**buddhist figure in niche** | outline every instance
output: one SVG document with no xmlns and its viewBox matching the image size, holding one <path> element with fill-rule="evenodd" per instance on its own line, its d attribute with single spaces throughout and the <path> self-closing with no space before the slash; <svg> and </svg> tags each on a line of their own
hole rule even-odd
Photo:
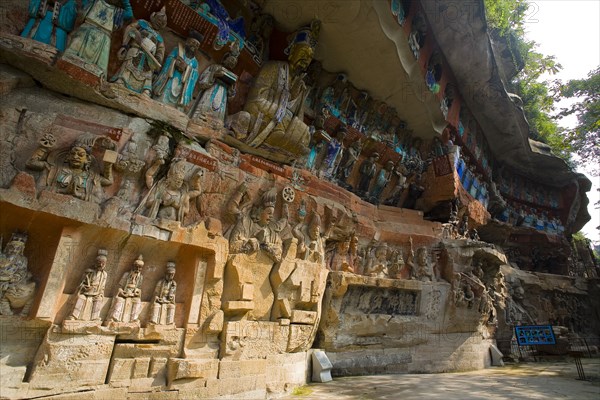
<svg viewBox="0 0 600 400">
<path fill-rule="evenodd" d="M 111 320 L 115 322 L 138 322 L 139 314 L 141 310 L 141 287 L 143 279 L 142 270 L 144 262 L 141 254 L 133 263 L 132 269 L 124 274 L 120 282 L 118 291 L 113 301 L 113 305 L 110 314 Z"/>
<path fill-rule="evenodd" d="M 302 28 L 295 33 L 286 52 L 289 61 L 272 61 L 265 64 L 261 70 L 248 94 L 243 113 L 249 113 L 251 117 L 249 132 L 245 142 L 254 147 L 264 144 L 276 148 L 282 149 L 295 156 L 304 156 L 308 151 L 308 146 L 310 137 L 309 128 L 303 121 L 303 107 L 307 93 L 307 89 L 303 80 L 305 71 L 311 62 L 320 30 L 320 22 L 315 20 L 309 26 Z"/>
<path fill-rule="evenodd" d="M 75 305 L 67 320 L 82 320 L 101 321 L 100 313 L 104 296 L 104 291 L 107 278 L 107 273 L 105 269 L 107 261 L 107 251 L 103 249 L 99 249 L 97 255 L 94 266 L 86 270 L 82 280 L 77 290 Z"/>
<path fill-rule="evenodd" d="M 276 262 L 282 261 L 282 241 L 280 233 L 284 226 L 284 222 L 287 223 L 287 215 L 280 221 L 273 221 L 277 194 L 275 187 L 263 194 L 258 204 L 254 205 L 251 209 L 249 215 L 244 211 L 240 209 L 240 203 L 246 190 L 245 185 L 241 185 L 234 194 L 228 206 L 232 213 L 237 216 L 237 220 L 230 234 L 230 253 L 234 254 L 238 253 L 253 254 L 260 251 L 264 251 L 269 258 Z M 285 208 L 283 214 L 287 214 Z"/>
<path fill-rule="evenodd" d="M 163 39 L 159 32 L 167 26 L 167 18 L 164 6 L 159 12 L 153 12 L 150 18 L 150 22 L 143 20 L 139 20 L 129 25 L 125 30 L 123 42 L 118 54 L 119 59 L 123 61 L 119 70 L 112 80 L 123 85 L 134 92 L 141 93 L 150 97 L 152 88 L 152 83 L 154 72 L 161 69 L 165 51 L 165 47 Z"/>
<path fill-rule="evenodd" d="M 174 278 L 176 270 L 176 264 L 173 262 L 167 262 L 167 269 L 164 278 L 159 281 L 156 286 L 154 296 L 154 300 L 151 311 L 150 319 L 150 323 L 156 325 L 173 325 L 174 321 L 176 304 L 175 305 L 177 283 L 175 282 Z"/>
<path fill-rule="evenodd" d="M 15 232 L 6 246 L 3 252 L 0 252 L 0 315 L 13 315 L 13 311 L 20 308 L 21 309 L 20 316 L 27 316 L 33 302 L 35 289 L 35 283 L 31 274 L 28 269 L 28 263 L 27 259 L 23 254 L 26 242 L 28 237 L 26 233 Z"/>
<path fill-rule="evenodd" d="M 73 144 L 66 154 L 62 152 L 50 152 L 56 141 L 52 134 L 46 134 L 40 141 L 40 145 L 25 165 L 30 169 L 44 171 L 45 175 L 42 179 L 44 186 L 53 191 L 75 197 L 82 200 L 98 202 L 102 201 L 102 186 L 110 186 L 113 182 L 112 169 L 117 157 L 117 153 L 107 149 L 104 155 L 104 166 L 102 174 L 94 172 L 97 167 L 88 142 L 85 136 Z M 114 144 L 110 139 L 96 137 L 93 141 L 99 139 L 112 148 Z"/>
</svg>

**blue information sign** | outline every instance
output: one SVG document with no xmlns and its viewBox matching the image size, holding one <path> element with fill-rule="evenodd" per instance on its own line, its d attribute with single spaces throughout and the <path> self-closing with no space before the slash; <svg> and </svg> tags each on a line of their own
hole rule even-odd
<svg viewBox="0 0 600 400">
<path fill-rule="evenodd" d="M 519 346 L 534 345 L 551 345 L 556 344 L 556 342 L 552 327 L 553 326 L 547 325 L 541 326 L 515 326 L 515 332 L 517 340 Z"/>
</svg>

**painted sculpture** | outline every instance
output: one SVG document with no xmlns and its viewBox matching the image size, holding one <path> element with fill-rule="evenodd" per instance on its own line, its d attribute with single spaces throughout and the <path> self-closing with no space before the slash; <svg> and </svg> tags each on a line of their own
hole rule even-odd
<svg viewBox="0 0 600 400">
<path fill-rule="evenodd" d="M 263 145 L 285 150 L 293 156 L 302 156 L 307 153 L 310 136 L 308 127 L 303 121 L 303 108 L 307 92 L 302 73 L 309 65 L 312 59 L 320 29 L 320 21 L 313 21 L 310 26 L 301 28 L 295 35 L 287 50 L 288 61 L 270 61 L 263 66 L 248 94 L 247 100 L 242 113 L 248 113 L 251 117 L 250 129 L 244 141 L 251 146 L 256 147 Z"/>
<path fill-rule="evenodd" d="M 143 20 L 139 20 L 127 26 L 124 33 L 123 43 L 119 51 L 118 56 L 123 62 L 119 70 L 112 80 L 135 92 L 144 94 L 150 97 L 151 93 L 154 73 L 161 69 L 165 51 L 165 47 L 163 39 L 159 31 L 167 26 L 167 18 L 164 6 L 160 11 L 152 14 L 150 18 L 150 22 Z"/>
<path fill-rule="evenodd" d="M 21 34 L 22 37 L 26 37 L 40 42 L 54 46 L 60 52 L 65 51 L 67 43 L 68 34 L 74 29 L 78 14 L 81 10 L 81 6 L 86 7 L 90 0 L 77 1 L 75 0 L 57 0 L 53 1 L 43 0 L 30 0 L 28 10 L 29 19 L 24 29 Z"/>
<path fill-rule="evenodd" d="M 200 42 L 193 37 L 189 37 L 184 44 L 180 42 L 171 52 L 168 56 L 160 72 L 154 81 L 153 88 L 154 98 L 159 101 L 185 112 L 192 100 L 192 98 L 199 74 L 198 69 L 198 62 L 195 56 L 195 52 L 200 47 Z"/>
<path fill-rule="evenodd" d="M 98 67 L 101 72 L 106 75 L 108 67 L 111 44 L 111 37 L 119 20 L 128 20 L 133 18 L 133 12 L 129 0 L 92 0 L 86 9 L 83 23 L 72 33 L 69 39 L 69 43 L 65 51 L 66 58 L 73 57 L 82 61 L 87 64 L 92 64 Z"/>
<path fill-rule="evenodd" d="M 175 282 L 174 278 L 176 271 L 176 264 L 173 262 L 168 262 L 165 275 L 157 284 L 155 288 L 154 297 L 149 323 L 155 325 L 173 325 L 175 321 L 174 319 L 175 315 L 176 304 L 175 304 L 177 283 Z"/>
<path fill-rule="evenodd" d="M 96 137 L 82 136 L 72 145 L 68 151 L 50 152 L 56 141 L 52 134 L 48 133 L 41 138 L 37 149 L 27 162 L 26 165 L 29 169 L 43 171 L 45 176 L 41 179 L 42 187 L 59 193 L 72 196 L 81 200 L 96 202 L 101 202 L 103 195 L 101 188 L 113 184 L 112 168 L 117 159 L 117 153 L 110 149 L 116 147 L 110 139 L 102 137 Z M 104 165 L 101 175 L 93 170 L 98 168 L 92 155 L 91 148 L 99 139 L 105 148 L 104 159 Z"/>
<path fill-rule="evenodd" d="M 195 103 L 192 114 L 192 120 L 199 121 L 203 119 L 209 119 L 217 122 L 223 124 L 227 115 L 227 102 L 229 98 L 235 96 L 235 84 L 238 78 L 232 71 L 236 66 L 240 52 L 239 44 L 236 41 L 231 47 L 231 51 L 225 54 L 221 64 L 213 64 L 206 68 L 200 75 L 198 82 L 199 89 L 203 91 Z"/>
</svg>

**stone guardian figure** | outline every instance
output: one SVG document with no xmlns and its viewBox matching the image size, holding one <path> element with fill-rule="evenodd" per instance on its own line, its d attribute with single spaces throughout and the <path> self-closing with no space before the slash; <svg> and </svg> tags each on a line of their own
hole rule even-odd
<svg viewBox="0 0 600 400">
<path fill-rule="evenodd" d="M 154 98 L 159 101 L 185 112 L 190 104 L 199 75 L 198 70 L 198 62 L 194 54 L 200 46 L 200 42 L 193 37 L 189 37 L 184 44 L 180 42 L 171 52 L 168 56 L 160 72 L 154 81 L 153 88 Z"/>
</svg>

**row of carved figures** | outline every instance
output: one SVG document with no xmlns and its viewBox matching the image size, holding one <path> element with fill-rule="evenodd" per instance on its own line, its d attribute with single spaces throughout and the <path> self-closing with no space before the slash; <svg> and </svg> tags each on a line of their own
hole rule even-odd
<svg viewBox="0 0 600 400">
<path fill-rule="evenodd" d="M 119 70 L 110 80 L 132 91 L 148 96 L 185 112 L 191 111 L 191 117 L 211 115 L 224 120 L 227 97 L 226 87 L 233 85 L 238 78 L 231 71 L 237 63 L 241 46 L 236 42 L 231 43 L 230 50 L 221 61 L 221 65 L 215 64 L 200 73 L 196 52 L 199 48 L 202 36 L 194 33 L 184 42 L 179 42 L 167 55 L 164 40 L 160 31 L 167 27 L 167 15 L 164 7 L 159 11 L 152 13 L 149 21 L 138 19 L 125 27 L 122 44 L 116 56 L 121 62 Z M 96 66 L 105 78 L 108 71 L 112 34 L 123 20 L 128 21 L 133 20 L 133 12 L 129 0 L 117 1 L 94 0 L 55 2 L 53 8 L 47 1 L 31 0 L 29 8 L 29 20 L 21 35 L 56 47 L 67 61 L 82 62 Z M 203 92 L 191 109 L 194 92 L 197 87 Z M 75 23 L 79 14 L 84 15 L 83 23 L 75 29 Z M 233 89 L 228 95 L 234 95 Z"/>
<path fill-rule="evenodd" d="M 99 249 L 93 266 L 86 270 L 74 296 L 75 304 L 66 320 L 101 321 L 100 313 L 102 308 L 107 277 L 106 267 L 108 252 L 103 249 Z M 131 270 L 122 276 L 117 294 L 113 299 L 108 316 L 107 322 L 139 323 L 139 316 L 142 307 L 141 292 L 144 262 L 141 254 L 133 263 Z M 175 320 L 175 304 L 177 284 L 174 279 L 176 268 L 175 262 L 167 262 L 165 276 L 156 284 L 151 308 L 149 314 L 149 323 L 156 325 L 173 325 Z"/>
</svg>

